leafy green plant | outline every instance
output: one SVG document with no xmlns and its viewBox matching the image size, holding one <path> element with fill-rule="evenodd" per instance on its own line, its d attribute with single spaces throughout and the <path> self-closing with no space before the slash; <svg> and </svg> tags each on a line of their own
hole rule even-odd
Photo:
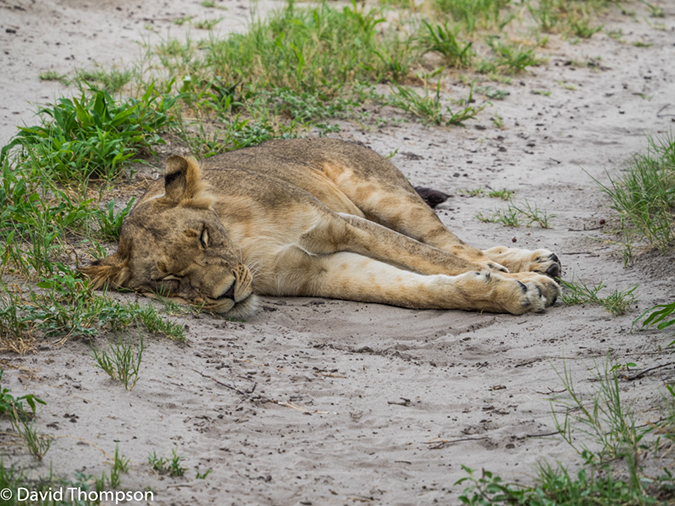
<svg viewBox="0 0 675 506">
<path fill-rule="evenodd" d="M 610 177 L 607 185 L 595 180 L 603 192 L 610 197 L 612 207 L 619 215 L 628 233 L 644 238 L 650 245 L 664 252 L 668 251 L 670 246 L 675 240 L 675 219 L 672 214 L 675 209 L 675 138 L 667 136 L 659 139 L 649 137 L 647 152 L 635 155 L 628 169 L 621 178 L 614 179 Z"/>
<path fill-rule="evenodd" d="M 633 326 L 639 321 L 644 318 L 645 318 L 641 325 L 644 327 L 656 326 L 660 330 L 665 329 L 675 324 L 675 318 L 667 319 L 675 313 L 675 302 L 668 304 L 662 304 L 656 305 L 646 311 L 633 322 Z M 675 345 L 675 340 L 667 345 L 670 346 Z"/>
<path fill-rule="evenodd" d="M 500 30 L 512 20 L 515 14 L 507 11 L 511 0 L 434 0 L 433 5 L 437 11 L 448 14 L 454 21 L 462 24 L 468 32 L 473 32 L 480 28 L 496 28 Z"/>
<path fill-rule="evenodd" d="M 423 52 L 436 51 L 442 55 L 447 63 L 452 67 L 459 68 L 466 67 L 470 65 L 472 57 L 471 47 L 473 43 L 470 41 L 464 44 L 458 41 L 456 31 L 451 28 L 446 24 L 439 24 L 433 25 L 422 19 L 423 34 L 419 36 L 419 45 Z"/>
<path fill-rule="evenodd" d="M 109 93 L 117 93 L 133 79 L 133 72 L 129 70 L 121 70 L 113 69 L 108 72 L 100 68 L 93 70 L 80 70 L 76 75 L 76 81 L 78 80 L 85 83 L 100 83 L 105 91 Z"/>
<path fill-rule="evenodd" d="M 49 71 L 40 72 L 38 78 L 42 81 L 59 81 L 65 84 L 67 83 L 67 77 L 65 74 L 61 74 L 56 71 L 51 70 Z"/>
<path fill-rule="evenodd" d="M 36 414 L 37 404 L 47 405 L 44 401 L 32 394 L 27 394 L 22 396 L 16 397 L 13 396 L 9 388 L 0 388 L 0 416 L 6 416 L 13 417 L 17 416 L 21 418 L 27 419 Z M 30 413 L 23 407 L 23 402 L 24 400 L 30 409 Z M 4 370 L 0 368 L 0 381 L 1 383 Z"/>
<path fill-rule="evenodd" d="M 122 223 L 131 210 L 135 200 L 133 197 L 119 213 L 115 213 L 115 200 L 109 201 L 104 211 L 98 207 L 94 212 L 94 218 L 98 225 L 98 235 L 102 240 L 118 241 Z"/>
<path fill-rule="evenodd" d="M 506 226 L 513 227 L 518 227 L 522 225 L 529 226 L 536 223 L 542 228 L 550 228 L 550 220 L 556 216 L 548 214 L 545 210 L 540 210 L 535 204 L 534 208 L 529 202 L 525 201 L 520 205 L 510 202 L 507 210 L 496 210 L 492 215 L 486 216 L 482 212 L 477 215 L 477 219 L 483 222 L 496 223 L 501 223 Z M 507 195 L 506 190 L 496 192 L 491 196 L 504 199 Z"/>
<path fill-rule="evenodd" d="M 153 468 L 154 469 L 161 474 L 168 474 L 171 476 L 178 477 L 183 476 L 186 470 L 180 463 L 183 457 L 178 455 L 176 449 L 172 449 L 172 458 L 158 457 L 154 451 L 148 458 L 148 461 Z"/>
<path fill-rule="evenodd" d="M 396 85 L 391 88 L 391 93 L 387 99 L 388 103 L 421 118 L 426 121 L 438 125 L 460 125 L 464 122 L 474 117 L 487 106 L 485 105 L 476 107 L 471 104 L 473 100 L 473 89 L 470 87 L 469 94 L 466 100 L 463 100 L 464 107 L 454 111 L 448 106 L 443 107 L 440 95 L 440 87 L 441 83 L 439 79 L 435 88 L 435 93 L 430 95 L 428 87 L 424 89 L 424 95 L 421 96 L 411 88 L 407 86 Z"/>
<path fill-rule="evenodd" d="M 198 29 L 209 30 L 213 29 L 217 24 L 221 22 L 223 18 L 222 17 L 217 19 L 209 19 L 193 22 L 191 25 Z"/>
<path fill-rule="evenodd" d="M 498 210 L 487 216 L 480 212 L 475 217 L 480 221 L 486 223 L 499 223 L 509 227 L 518 227 L 522 225 L 521 216 L 518 210 L 510 206 L 505 210 Z"/>
<path fill-rule="evenodd" d="M 498 70 L 509 73 L 518 73 L 524 71 L 527 66 L 538 66 L 546 60 L 536 57 L 535 52 L 535 47 L 526 49 L 521 45 L 517 45 L 501 42 L 498 37 L 493 36 L 487 39 L 488 44 L 496 55 L 496 58 L 482 61 L 477 70 L 481 73 L 489 73 Z"/>
<path fill-rule="evenodd" d="M 628 307 L 636 302 L 635 292 L 637 285 L 626 289 L 622 291 L 615 290 L 604 297 L 599 296 L 600 291 L 607 286 L 602 282 L 595 286 L 589 286 L 582 281 L 576 282 L 561 281 L 562 286 L 566 289 L 561 296 L 561 300 L 565 303 L 570 305 L 591 303 L 600 305 L 615 316 L 622 315 L 627 311 Z"/>
<path fill-rule="evenodd" d="M 130 459 L 123 456 L 119 454 L 119 445 L 116 445 L 115 451 L 114 458 L 108 481 L 110 488 L 117 489 L 121 484 L 121 473 L 128 473 L 129 467 Z"/>
<path fill-rule="evenodd" d="M 169 112 L 177 97 L 154 94 L 154 86 L 150 85 L 147 91 L 141 98 L 117 102 L 104 90 L 90 88 L 91 95 L 89 99 L 84 89 L 79 98 L 60 98 L 56 104 L 42 108 L 37 112 L 43 124 L 37 126 L 20 128 L 20 132 L 0 152 L 0 163 L 15 146 L 20 148 L 20 162 L 29 159 L 37 160 L 41 169 L 59 182 L 85 181 L 92 177 L 113 178 L 119 174 L 125 162 L 130 162 L 140 149 L 151 149 L 152 145 L 164 143 L 157 131 L 172 125 Z"/>
<path fill-rule="evenodd" d="M 488 197 L 492 198 L 496 198 L 507 201 L 511 200 L 512 197 L 514 192 L 511 190 L 501 189 L 503 190 L 492 190 L 488 192 Z"/>
<path fill-rule="evenodd" d="M 142 335 L 139 335 L 139 339 L 136 345 L 126 342 L 120 337 L 117 343 L 109 343 L 109 352 L 105 350 L 99 352 L 96 348 L 92 346 L 92 350 L 98 367 L 105 371 L 113 380 L 120 381 L 128 391 L 132 390 L 138 381 L 141 362 L 144 349 L 144 343 Z"/>
<path fill-rule="evenodd" d="M 52 437 L 39 434 L 34 426 L 34 422 L 16 414 L 11 417 L 12 425 L 23 441 L 32 456 L 41 461 L 50 448 L 53 441 Z"/>
</svg>

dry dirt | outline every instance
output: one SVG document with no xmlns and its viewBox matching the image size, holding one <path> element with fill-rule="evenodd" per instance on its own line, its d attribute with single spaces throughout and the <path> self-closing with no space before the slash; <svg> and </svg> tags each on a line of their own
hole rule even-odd
<svg viewBox="0 0 675 506">
<path fill-rule="evenodd" d="M 644 309 L 673 299 L 673 258 L 646 255 L 627 268 L 609 230 L 612 212 L 592 178 L 607 182 L 607 172 L 617 177 L 632 155 L 646 147 L 646 134 L 671 133 L 675 116 L 675 5 L 656 1 L 667 12 L 664 19 L 649 18 L 641 4 L 629 4 L 636 16 L 613 13 L 603 21 L 606 30 L 574 46 L 553 36 L 543 52 L 549 62 L 514 78 L 512 85 L 493 85 L 511 92 L 462 128 L 426 128 L 415 123 L 391 124 L 365 131 L 345 122 L 338 137 L 361 140 L 384 155 L 399 149 L 393 160 L 414 184 L 434 187 L 453 195 L 438 211 L 444 222 L 461 237 L 481 247 L 503 244 L 528 248 L 547 247 L 559 253 L 566 277 L 621 290 L 637 284 L 638 301 L 625 316 L 614 317 L 597 306 L 569 306 L 559 302 L 545 313 L 514 316 L 451 311 L 420 311 L 334 300 L 264 297 L 261 313 L 242 324 L 205 316 L 174 318 L 189 325 L 187 346 L 148 337 L 138 385 L 129 393 L 95 366 L 88 343 L 44 344 L 35 355 L 4 355 L 5 383 L 15 394 L 34 393 L 48 403 L 39 408 L 36 426 L 57 438 L 42 464 L 34 463 L 8 435 L 0 438 L 3 460 L 33 465 L 37 476 L 50 470 L 72 479 L 76 470 L 95 475 L 107 470 L 116 445 L 131 461 L 131 471 L 122 477 L 123 488 L 133 491 L 153 487 L 155 504 L 456 504 L 463 486 L 452 486 L 464 474 L 460 465 L 488 469 L 508 480 L 529 481 L 540 458 L 576 465 L 580 459 L 554 432 L 550 400 L 562 387 L 556 372 L 568 367 L 581 390 L 590 388 L 594 364 L 603 364 L 609 354 L 617 363 L 636 362 L 638 370 L 665 364 L 673 358 L 659 350 L 673 335 L 652 331 L 630 333 L 632 322 Z M 201 7 L 199 1 L 0 0 L 0 139 L 4 145 L 21 122 L 32 123 L 33 105 L 73 91 L 38 79 L 39 71 L 133 64 L 138 40 L 185 33 L 170 21 L 185 15 L 221 17 L 220 31 L 244 30 L 250 14 L 246 0 L 226 0 L 223 14 Z M 504 202 L 460 193 L 477 187 L 514 190 L 516 203 L 526 201 L 554 215 L 551 228 L 511 228 L 478 222 L 476 213 L 507 208 Z M 675 371 L 666 366 L 638 381 L 620 383 L 624 398 L 636 401 L 639 422 L 658 419 L 659 386 Z M 147 462 L 150 453 L 169 457 L 173 449 L 185 457 L 186 477 L 158 476 Z M 447 90 L 463 97 L 465 90 L 448 81 Z M 505 129 L 497 129 L 489 117 L 501 115 Z M 621 29 L 623 41 L 612 39 L 604 32 Z M 212 469 L 204 480 L 195 475 Z"/>
</svg>

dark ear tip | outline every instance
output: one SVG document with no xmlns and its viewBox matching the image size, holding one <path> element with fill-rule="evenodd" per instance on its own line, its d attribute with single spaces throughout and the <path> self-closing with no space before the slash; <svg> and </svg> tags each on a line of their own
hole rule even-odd
<svg viewBox="0 0 675 506">
<path fill-rule="evenodd" d="M 101 265 L 101 260 L 99 259 L 92 261 L 90 265 L 93 266 L 97 266 Z"/>
</svg>

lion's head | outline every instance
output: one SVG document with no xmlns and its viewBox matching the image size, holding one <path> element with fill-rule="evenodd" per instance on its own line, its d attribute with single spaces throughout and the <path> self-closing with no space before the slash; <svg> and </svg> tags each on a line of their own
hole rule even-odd
<svg viewBox="0 0 675 506">
<path fill-rule="evenodd" d="M 255 310 L 256 300 L 252 292 L 252 277 L 250 271 L 241 261 L 213 206 L 214 198 L 207 192 L 207 184 L 202 180 L 199 166 L 195 160 L 172 156 L 167 159 L 164 193 L 142 199 L 126 219 L 121 230 L 119 249 L 116 253 L 80 270 L 93 281 L 95 287 L 129 288 L 140 292 L 156 294 L 200 307 L 208 311 L 223 313 L 231 317 L 247 317 Z"/>
</svg>

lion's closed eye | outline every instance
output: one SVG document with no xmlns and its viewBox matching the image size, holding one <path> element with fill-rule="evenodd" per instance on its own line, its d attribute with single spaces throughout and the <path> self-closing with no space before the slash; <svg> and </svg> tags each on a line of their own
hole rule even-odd
<svg viewBox="0 0 675 506">
<path fill-rule="evenodd" d="M 208 230 L 207 228 L 204 228 L 201 234 L 199 239 L 201 247 L 204 249 L 208 248 L 210 244 L 210 239 L 209 235 Z"/>
</svg>

